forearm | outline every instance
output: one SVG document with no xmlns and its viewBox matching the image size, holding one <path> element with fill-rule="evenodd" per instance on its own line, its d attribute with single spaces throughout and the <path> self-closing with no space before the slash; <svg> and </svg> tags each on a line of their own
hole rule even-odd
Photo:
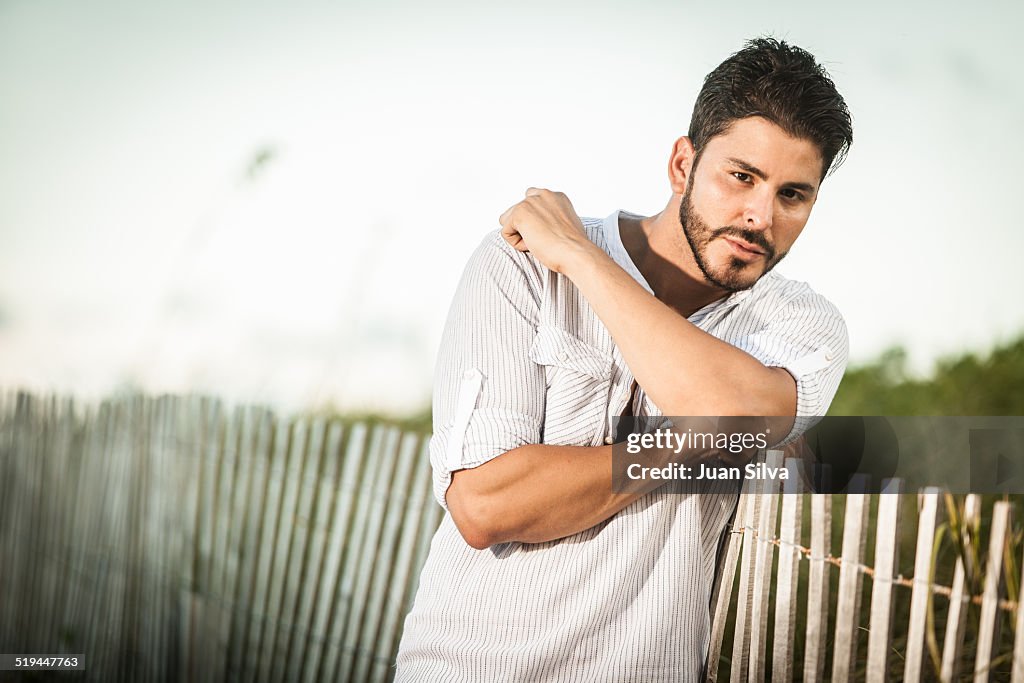
<svg viewBox="0 0 1024 683">
<path fill-rule="evenodd" d="M 647 492 L 657 487 L 659 482 L 645 482 L 629 493 L 614 493 L 612 485 L 612 446 L 586 447 L 539 445 L 527 445 L 512 450 L 476 468 L 455 472 L 446 499 L 454 521 L 469 544 L 478 548 L 509 541 L 536 543 L 562 538 L 592 527 L 610 517 Z"/>
<path fill-rule="evenodd" d="M 580 251 L 565 273 L 576 285 L 608 329 L 633 375 L 654 403 L 667 415 L 789 415 L 795 413 L 795 392 L 779 391 L 779 382 L 793 381 L 781 369 L 767 368 L 751 355 L 703 331 L 647 291 L 600 249 L 591 245 Z"/>
</svg>

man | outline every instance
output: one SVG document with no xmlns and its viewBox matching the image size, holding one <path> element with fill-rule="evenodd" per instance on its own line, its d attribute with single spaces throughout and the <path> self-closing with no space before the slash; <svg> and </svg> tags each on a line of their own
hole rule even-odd
<svg viewBox="0 0 1024 683">
<path fill-rule="evenodd" d="M 617 416 L 784 415 L 789 441 L 826 410 L 842 376 L 847 356 L 846 328 L 837 309 L 803 283 L 788 280 L 770 270 L 784 257 L 805 226 L 822 180 L 847 151 L 853 135 L 849 111 L 829 78 L 808 52 L 772 39 L 756 39 L 709 74 L 697 99 L 688 135 L 675 142 L 668 168 L 672 196 L 662 213 L 646 218 L 618 212 L 603 220 L 579 220 L 565 196 L 535 188 L 501 217 L 502 231 L 487 237 L 470 261 L 453 303 L 438 358 L 431 453 L 436 498 L 448 510 L 434 538 L 399 652 L 397 678 L 403 681 L 690 681 L 699 679 L 707 653 L 710 627 L 709 603 L 720 539 L 736 504 L 736 482 L 653 482 L 636 491 L 617 493 L 610 483 Z"/>
</svg>

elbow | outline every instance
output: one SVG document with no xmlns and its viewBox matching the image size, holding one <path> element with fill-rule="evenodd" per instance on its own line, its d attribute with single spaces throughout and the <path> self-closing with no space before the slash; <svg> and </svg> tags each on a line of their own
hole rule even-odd
<svg viewBox="0 0 1024 683">
<path fill-rule="evenodd" d="M 457 527 L 466 543 L 476 550 L 485 550 L 493 545 L 497 542 L 492 540 L 492 536 L 487 530 L 473 526 L 460 525 L 457 523 Z"/>
<path fill-rule="evenodd" d="M 495 509 L 494 501 L 485 496 L 472 491 L 464 482 L 458 482 L 459 477 L 454 477 L 446 495 L 448 509 L 459 532 L 468 545 L 478 550 L 483 550 L 506 540 L 503 527 L 499 522 L 501 516 Z"/>
</svg>

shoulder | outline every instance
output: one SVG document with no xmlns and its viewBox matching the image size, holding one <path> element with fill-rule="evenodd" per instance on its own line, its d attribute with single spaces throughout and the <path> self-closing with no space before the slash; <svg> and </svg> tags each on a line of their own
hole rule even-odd
<svg viewBox="0 0 1024 683">
<path fill-rule="evenodd" d="M 729 316 L 722 333 L 734 344 L 746 350 L 768 364 L 778 364 L 785 359 L 799 356 L 823 348 L 828 358 L 847 358 L 849 348 L 849 337 L 845 320 L 836 305 L 805 282 L 788 279 L 773 271 L 761 278 L 741 299 Z"/>
<path fill-rule="evenodd" d="M 521 281 L 533 288 L 539 288 L 543 280 L 543 273 L 546 269 L 534 258 L 529 254 L 520 252 L 509 245 L 501 235 L 500 230 L 495 230 L 487 233 L 470 257 L 466 267 L 466 274 L 487 275 L 497 283 L 509 283 Z"/>
<path fill-rule="evenodd" d="M 507 272 L 511 274 L 517 273 L 539 288 L 548 272 L 547 268 L 534 258 L 531 254 L 518 251 L 508 244 L 502 236 L 500 230 L 494 230 L 487 233 L 469 259 L 467 271 Z M 580 217 L 588 238 L 607 253 L 608 247 L 604 232 L 603 219 L 586 217 Z"/>
<path fill-rule="evenodd" d="M 781 316 L 787 317 L 800 314 L 816 318 L 826 318 L 844 323 L 842 314 L 836 305 L 823 295 L 814 290 L 807 282 L 789 279 L 773 271 L 767 274 L 750 290 L 750 294 L 744 302 L 746 308 L 761 310 L 763 317 L 769 320 Z"/>
<path fill-rule="evenodd" d="M 591 242 L 592 242 L 606 252 L 610 250 L 605 234 L 604 225 L 605 219 L 589 217 L 580 217 L 584 230 Z"/>
</svg>

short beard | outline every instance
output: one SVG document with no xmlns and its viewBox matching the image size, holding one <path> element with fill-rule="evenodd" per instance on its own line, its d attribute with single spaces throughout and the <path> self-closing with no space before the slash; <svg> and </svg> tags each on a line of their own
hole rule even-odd
<svg viewBox="0 0 1024 683">
<path fill-rule="evenodd" d="M 770 271 L 788 252 L 776 255 L 774 249 L 765 239 L 761 232 L 728 226 L 712 230 L 694 210 L 691 199 L 691 188 L 689 182 L 680 204 L 679 217 L 682 229 L 698 267 L 708 282 L 722 289 L 733 292 L 749 289 L 762 277 Z M 738 258 L 731 258 L 723 273 L 716 275 L 711 272 L 706 259 L 706 250 L 712 240 L 723 235 L 733 235 L 762 248 L 765 252 L 767 266 L 761 274 L 749 281 L 741 275 L 747 264 Z"/>
</svg>

